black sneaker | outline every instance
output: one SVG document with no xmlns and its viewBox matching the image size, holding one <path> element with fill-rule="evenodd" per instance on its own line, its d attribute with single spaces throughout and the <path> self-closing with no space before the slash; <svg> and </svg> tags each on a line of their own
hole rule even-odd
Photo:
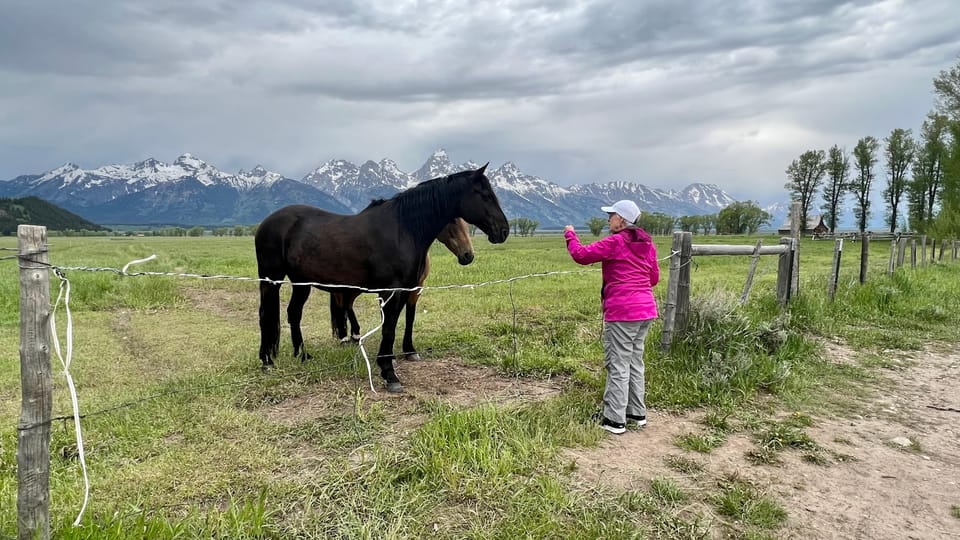
<svg viewBox="0 0 960 540">
<path fill-rule="evenodd" d="M 627 422 L 635 422 L 638 427 L 643 427 L 648 423 L 644 414 L 643 416 L 637 415 L 633 415 L 627 414 L 626 417 Z"/>
<path fill-rule="evenodd" d="M 604 417 L 601 422 L 601 427 L 611 433 L 619 435 L 626 432 L 626 427 L 624 423 L 620 423 L 614 422 Z"/>
</svg>

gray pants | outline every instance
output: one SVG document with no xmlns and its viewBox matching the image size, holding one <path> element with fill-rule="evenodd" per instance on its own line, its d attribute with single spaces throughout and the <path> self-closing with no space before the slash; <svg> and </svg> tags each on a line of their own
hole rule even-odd
<svg viewBox="0 0 960 540">
<path fill-rule="evenodd" d="M 646 409 L 644 401 L 645 388 L 644 367 L 643 359 L 645 339 L 653 320 L 604 322 L 603 341 L 605 356 L 605 367 L 607 371 L 606 385 L 603 397 L 604 407 L 603 413 L 608 420 L 625 424 L 627 414 L 635 416 L 646 416 Z"/>
</svg>

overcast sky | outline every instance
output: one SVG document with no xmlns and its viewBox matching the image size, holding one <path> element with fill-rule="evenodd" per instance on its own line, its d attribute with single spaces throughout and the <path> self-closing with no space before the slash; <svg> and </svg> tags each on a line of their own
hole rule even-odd
<svg viewBox="0 0 960 540">
<path fill-rule="evenodd" d="M 882 1 L 752 1 L 609 0 L 419 1 L 287 0 L 39 1 L 0 0 L 0 180 L 48 170 L 70 161 L 87 168 L 152 158 L 170 162 L 187 151 L 227 172 L 259 165 L 297 179 L 331 158 L 360 162 L 388 157 L 410 172 L 442 146 L 454 162 L 515 162 L 521 170 L 559 184 L 628 180 L 659 188 L 681 187 L 691 182 L 715 183 L 739 198 L 766 202 L 783 198 L 786 166 L 804 151 L 839 144 L 850 150 L 866 134 L 882 139 L 894 128 L 918 128 L 934 104 L 932 78 L 960 61 L 960 3 L 956 0 Z"/>
</svg>

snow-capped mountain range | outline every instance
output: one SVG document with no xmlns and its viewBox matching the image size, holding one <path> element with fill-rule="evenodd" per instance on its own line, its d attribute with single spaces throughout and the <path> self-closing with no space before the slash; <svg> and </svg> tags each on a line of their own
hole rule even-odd
<svg viewBox="0 0 960 540">
<path fill-rule="evenodd" d="M 0 183 L 0 197 L 38 196 L 99 224 L 141 224 L 224 225 L 257 223 L 272 211 L 289 204 L 308 204 L 339 213 L 355 213 L 367 206 L 372 199 L 389 197 L 420 182 L 481 165 L 470 161 L 455 166 L 443 149 L 435 151 L 420 168 L 406 173 L 393 160 L 369 161 L 359 165 L 340 159 L 329 160 L 297 181 L 258 166 L 248 172 L 226 173 L 188 153 L 169 164 L 151 158 L 131 165 L 108 165 L 89 170 L 70 163 L 38 175 L 25 175 Z M 580 226 L 593 217 L 603 216 L 598 207 L 623 198 L 634 199 L 643 211 L 664 213 L 677 216 L 715 213 L 732 202 L 733 198 L 715 185 L 694 183 L 679 191 L 654 189 L 626 180 L 584 184 L 563 187 L 536 176 L 524 173 L 514 163 L 509 162 L 486 171 L 508 218 L 523 217 L 540 221 L 540 228 L 557 228 L 569 223 Z"/>
</svg>

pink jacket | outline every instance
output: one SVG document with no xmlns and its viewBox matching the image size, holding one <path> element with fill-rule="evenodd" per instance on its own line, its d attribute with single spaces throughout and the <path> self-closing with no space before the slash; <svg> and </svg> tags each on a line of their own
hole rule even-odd
<svg viewBox="0 0 960 540">
<path fill-rule="evenodd" d="M 584 265 L 601 262 L 603 283 L 601 291 L 602 305 L 605 321 L 633 321 L 655 319 L 659 315 L 652 289 L 659 281 L 659 269 L 655 247 L 650 236 L 642 228 L 628 228 L 588 245 L 582 245 L 574 231 L 564 231 L 568 250 L 575 262 Z"/>
</svg>

